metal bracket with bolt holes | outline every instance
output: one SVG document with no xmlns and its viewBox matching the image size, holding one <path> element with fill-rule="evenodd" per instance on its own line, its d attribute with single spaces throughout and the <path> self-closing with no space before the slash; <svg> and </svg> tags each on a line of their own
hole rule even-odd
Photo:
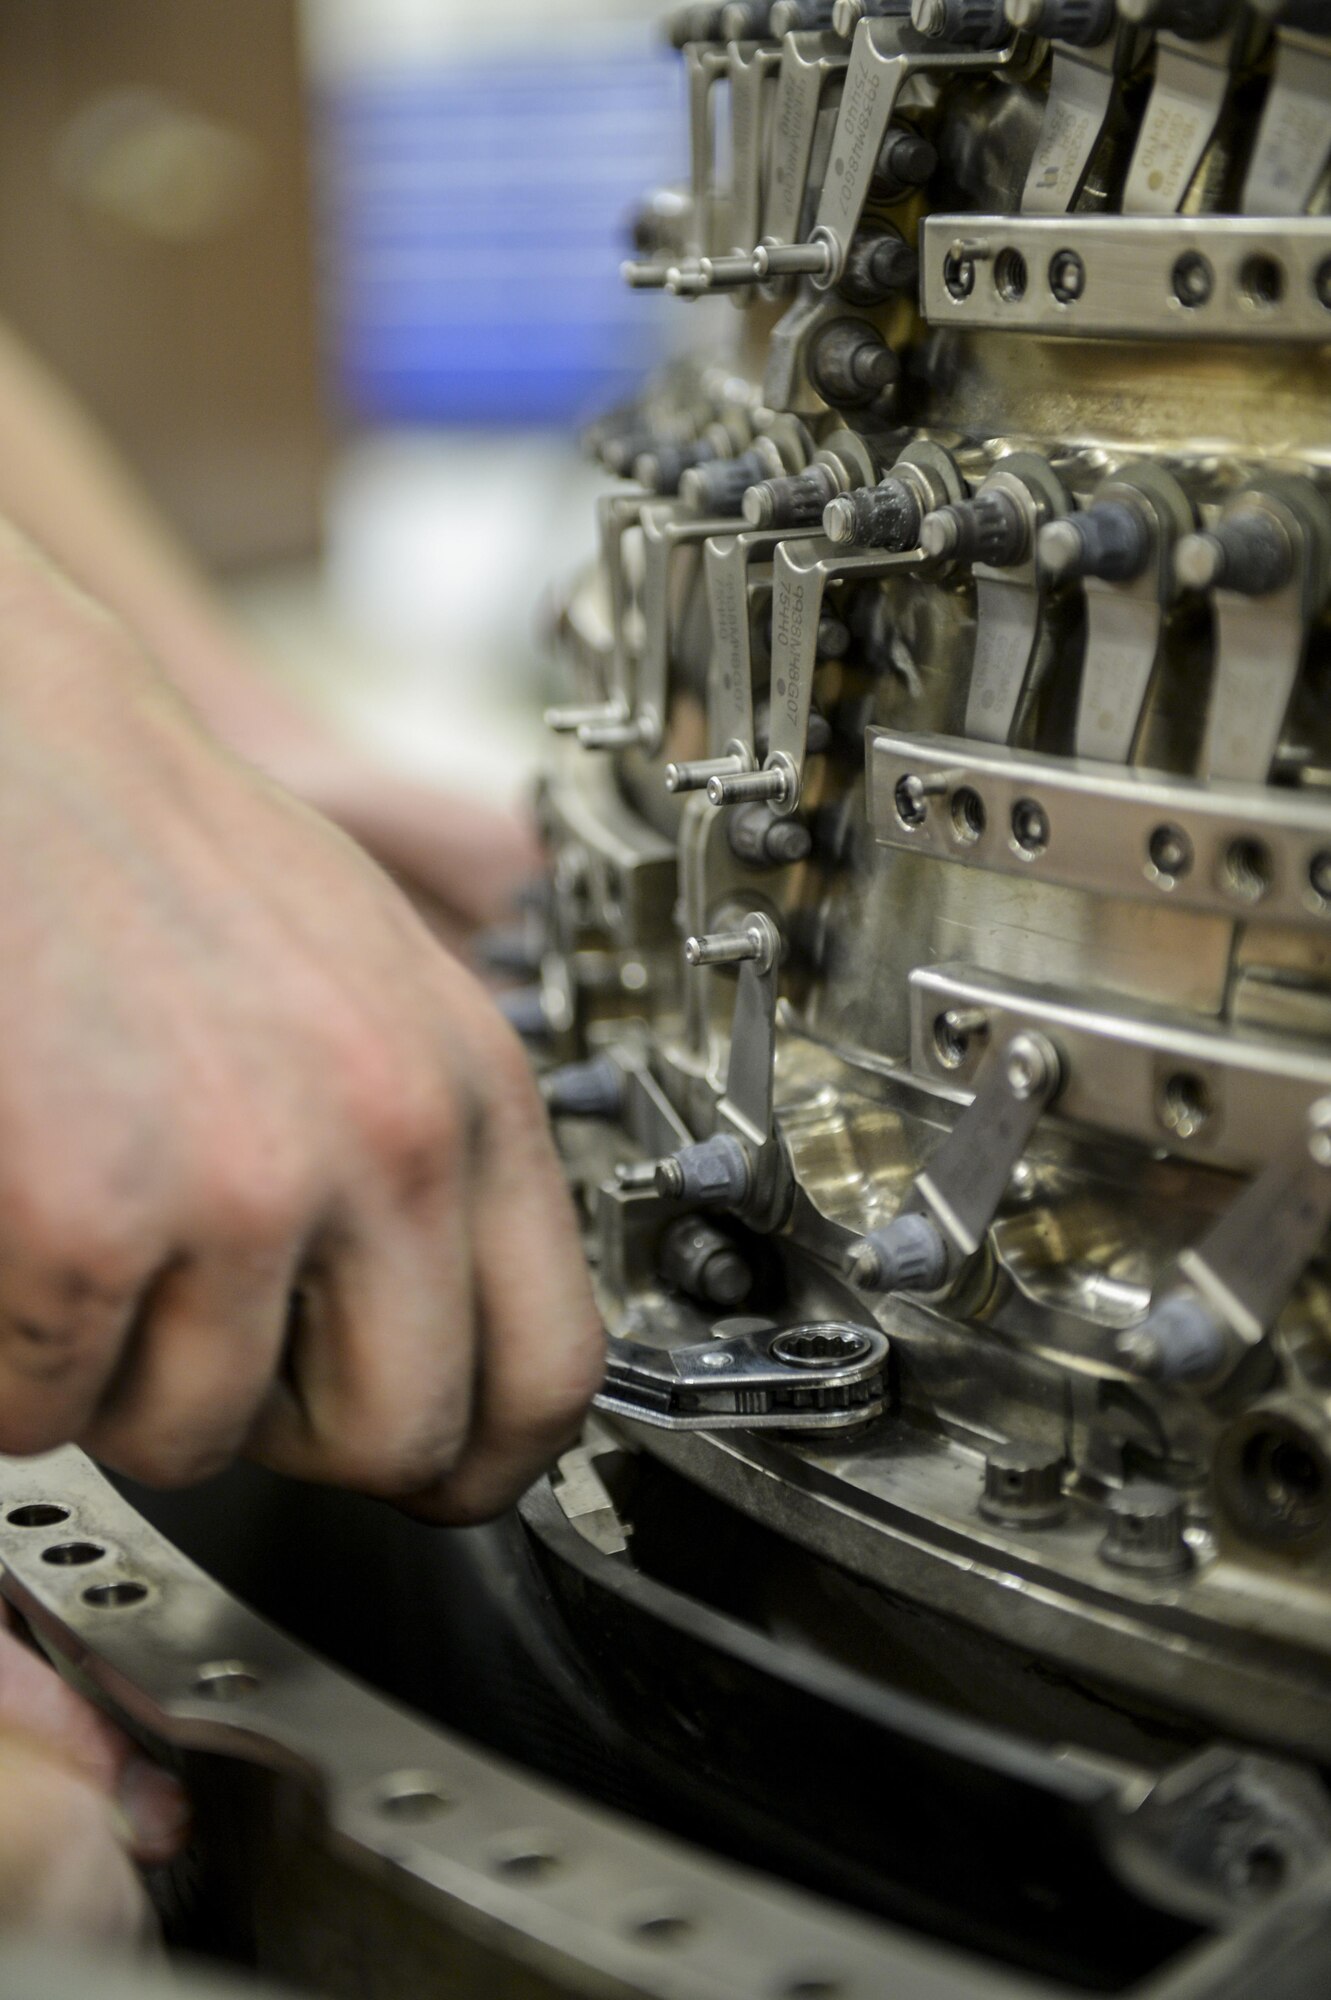
<svg viewBox="0 0 1331 2000">
<path fill-rule="evenodd" d="M 1331 1224 L 1331 1096 L 1317 1100 L 1300 1120 L 1296 1138 L 1285 1146 L 1198 1243 L 1182 1252 L 1142 1325 L 1119 1336 L 1118 1348 L 1125 1365 L 1152 1379 L 1188 1381 L 1206 1389 L 1228 1376 L 1246 1349 L 1256 1346 L 1271 1330 L 1308 1263 L 1324 1241 Z"/>
<path fill-rule="evenodd" d="M 1222 115 L 1235 71 L 1252 33 L 1244 9 L 1236 9 L 1234 22 L 1222 33 L 1206 41 L 1189 41 L 1166 31 L 1155 38 L 1155 71 L 1151 93 L 1141 122 L 1122 198 L 1122 211 L 1128 215 L 1171 216 L 1180 208 Z"/>
<path fill-rule="evenodd" d="M 1083 582 L 1086 610 L 1086 640 L 1074 740 L 1077 755 L 1125 764 L 1130 758 L 1160 655 L 1166 611 L 1176 594 L 1172 565 L 1175 543 L 1192 527 L 1193 513 L 1184 493 L 1172 476 L 1149 464 L 1128 469 L 1099 488 L 1092 501 L 1133 505 L 1149 525 L 1151 557 L 1139 576 L 1121 582 L 1088 575 Z"/>
<path fill-rule="evenodd" d="M 1123 77 L 1132 65 L 1139 38 L 1136 30 L 1122 24 L 1101 43 L 1086 48 L 1056 41 L 1052 47 L 1049 90 L 1039 137 L 1027 175 L 1021 202 L 1023 214 L 1064 214 L 1073 208 L 1122 88 Z"/>
<path fill-rule="evenodd" d="M 982 51 L 941 47 L 915 31 L 907 18 L 862 19 L 855 32 L 812 241 L 829 251 L 825 274 L 813 280 L 820 288 L 831 289 L 839 280 L 872 186 L 877 160 L 902 91 L 911 78 L 935 70 L 948 79 L 963 79 L 967 73 L 1001 70 L 1010 65 L 1025 42 L 1018 36 L 1008 47 Z"/>
<path fill-rule="evenodd" d="M 974 1098 L 915 1179 L 894 1221 L 867 1236 L 847 1262 L 850 1278 L 870 1290 L 940 1290 L 981 1247 L 1040 1118 L 1060 1087 L 1062 1068 L 1058 1051 L 1043 1032 L 1022 1030 L 994 1047 L 979 1077 Z"/>
<path fill-rule="evenodd" d="M 962 737 L 906 736 L 871 727 L 866 737 L 870 824 L 880 845 L 1101 894 L 1238 918 L 1261 917 L 1288 924 L 1321 928 L 1331 921 L 1331 803 L 1324 794 L 1263 786 L 1224 785 L 977 744 Z"/>
<path fill-rule="evenodd" d="M 1274 63 L 1239 205 L 1244 216 L 1299 216 L 1309 207 L 1331 152 L 1331 39 L 1288 28 L 1276 31 Z"/>
<path fill-rule="evenodd" d="M 806 1432 L 836 1431 L 881 1415 L 886 1407 L 888 1342 L 878 1330 L 837 1322 L 818 1322 L 784 1328 L 753 1319 L 726 1333 L 723 1320 L 713 1340 L 670 1350 L 623 1338 L 610 1339 L 605 1384 L 595 1401 L 601 1411 L 673 1430 L 704 1431 L 763 1429 Z"/>
<path fill-rule="evenodd" d="M 1322 217 L 1267 221 L 1222 216 L 1176 217 L 1087 216 L 1018 218 L 962 214 L 928 216 L 921 231 L 921 296 L 923 317 L 933 325 L 1030 331 L 1047 336 L 1115 339 L 1326 343 L 1331 337 L 1331 223 Z"/>
<path fill-rule="evenodd" d="M 1058 1110 L 1068 1120 L 1229 1170 L 1251 1171 L 1278 1157 L 1310 1100 L 1331 1091 L 1331 1058 L 1315 1049 L 1163 1020 L 1122 1001 L 1100 1008 L 983 974 L 968 967 L 947 965 L 917 967 L 910 980 L 912 1067 L 920 1077 L 972 1090 L 987 1050 L 1022 1029 L 1048 1033 L 1057 1040 L 1065 1069 Z"/>
<path fill-rule="evenodd" d="M 465 1936 L 553 1997 L 611 1991 L 632 2000 L 756 2000 L 798 1991 L 815 1970 L 849 2000 L 877 2000 L 889 1989 L 959 1998 L 973 1988 L 933 1950 L 871 1921 L 678 1843 L 537 1780 L 403 1710 L 310 1653 L 230 1596 L 151 1527 L 77 1449 L 0 1463 L 0 1589 L 44 1640 L 148 1734 L 173 1747 L 212 1752 L 307 1783 L 313 1802 L 309 1837 L 439 1924 L 441 1965 L 448 1964 L 449 1936 Z M 81 1560 L 47 1560 L 50 1549 L 74 1546 Z"/>
</svg>

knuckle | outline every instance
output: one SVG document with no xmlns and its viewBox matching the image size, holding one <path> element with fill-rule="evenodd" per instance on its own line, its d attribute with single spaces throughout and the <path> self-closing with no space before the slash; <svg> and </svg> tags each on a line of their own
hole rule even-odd
<svg viewBox="0 0 1331 2000">
<path fill-rule="evenodd" d="M 466 1443 L 466 1430 L 450 1419 L 429 1428 L 394 1437 L 382 1434 L 344 1433 L 331 1443 L 327 1456 L 337 1482 L 377 1498 L 398 1500 L 432 1486 L 449 1473 L 461 1457 Z"/>
<path fill-rule="evenodd" d="M 111 1187 L 70 1175 L 54 1179 L 36 1173 L 21 1189 L 9 1183 L 4 1200 L 6 1262 L 27 1296 L 42 1301 L 41 1317 L 74 1321 L 99 1308 L 123 1309 L 135 1300 L 155 1268 L 154 1246 L 145 1216 Z"/>
<path fill-rule="evenodd" d="M 375 1088 L 357 1090 L 353 1110 L 358 1136 L 374 1162 L 407 1197 L 450 1180 L 467 1151 L 466 1121 L 459 1098 L 440 1070 L 423 1063 L 415 1066 L 400 1061 L 381 1066 Z"/>
<path fill-rule="evenodd" d="M 101 1435 L 97 1440 L 98 1454 L 118 1471 L 144 1485 L 159 1490 L 175 1490 L 198 1484 L 220 1473 L 233 1461 L 243 1441 L 243 1433 L 224 1438 L 211 1431 L 208 1435 L 192 1435 L 175 1426 L 170 1435 L 143 1432 L 130 1428 L 122 1437 L 112 1432 Z"/>
<path fill-rule="evenodd" d="M 305 1177 L 293 1167 L 251 1152 L 215 1159 L 205 1177 L 199 1200 L 201 1218 L 209 1233 L 238 1248 L 252 1250 L 281 1250 L 300 1231 L 313 1202 Z"/>
</svg>

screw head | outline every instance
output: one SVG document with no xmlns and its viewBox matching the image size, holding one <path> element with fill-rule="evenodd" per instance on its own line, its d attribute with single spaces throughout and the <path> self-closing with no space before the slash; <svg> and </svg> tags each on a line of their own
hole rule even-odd
<svg viewBox="0 0 1331 2000">
<path fill-rule="evenodd" d="M 1160 877 L 1173 881 L 1185 874 L 1192 863 L 1192 846 L 1186 834 L 1179 828 L 1163 824 L 1152 832 L 1148 845 L 1148 854 L 1151 865 Z"/>
<path fill-rule="evenodd" d="M 1051 292 L 1058 303 L 1069 304 L 1080 298 L 1085 288 L 1086 276 L 1085 266 L 1079 254 L 1069 249 L 1055 253 L 1049 268 L 1049 283 Z M 1009 5 L 1009 19 L 1013 17 Z"/>
<path fill-rule="evenodd" d="M 1050 830 L 1048 815 L 1042 806 L 1033 799 L 1021 799 L 1015 804 L 1012 811 L 1012 832 L 1015 843 L 1024 854 L 1035 856 L 1043 852 L 1048 845 Z"/>
<path fill-rule="evenodd" d="M 1063 1454 L 1056 1448 L 1015 1441 L 992 1448 L 986 1459 L 983 1491 L 978 1505 L 982 1518 L 1007 1525 L 1035 1528 L 1056 1525 L 1067 1512 L 1061 1485 Z"/>
<path fill-rule="evenodd" d="M 1027 1101 L 1045 1086 L 1049 1073 L 1049 1062 L 1038 1041 L 1030 1035 L 1018 1035 L 1009 1045 L 1004 1057 L 1004 1072 L 1011 1093 L 1021 1101 Z"/>
<path fill-rule="evenodd" d="M 1331 1167 L 1331 1099 L 1321 1099 L 1313 1106 L 1309 1114 L 1308 1127 L 1308 1146 L 1310 1155 L 1316 1164 L 1323 1167 Z"/>
<path fill-rule="evenodd" d="M 1189 309 L 1196 309 L 1209 302 L 1214 286 L 1214 277 L 1209 261 L 1197 251 L 1186 252 L 1177 259 L 1173 268 L 1172 279 L 1174 294 L 1179 303 Z M 1124 9 L 1120 0 L 1120 14 Z"/>
<path fill-rule="evenodd" d="M 1098 1554 L 1111 1567 L 1144 1574 L 1179 1575 L 1191 1567 L 1192 1553 L 1184 1536 L 1185 1518 L 1182 1499 L 1175 1490 L 1162 1484 L 1135 1481 L 1108 1496 L 1109 1527 Z"/>
<path fill-rule="evenodd" d="M 1310 884 L 1316 894 L 1326 900 L 1331 900 L 1331 851 L 1323 851 L 1315 854 L 1309 865 L 1309 878 Z"/>
</svg>

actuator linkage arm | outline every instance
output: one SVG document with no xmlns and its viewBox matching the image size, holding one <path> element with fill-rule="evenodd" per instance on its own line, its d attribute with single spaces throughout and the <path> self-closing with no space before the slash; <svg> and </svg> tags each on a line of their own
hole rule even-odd
<svg viewBox="0 0 1331 2000">
<path fill-rule="evenodd" d="M 1156 1296 L 1144 1323 L 1119 1335 L 1118 1354 L 1125 1367 L 1149 1380 L 1188 1385 L 1203 1391 L 1218 1387 L 1271 1330 L 1305 1267 L 1323 1243 L 1331 1224 L 1331 1097 L 1313 1103 L 1303 1127 L 1286 1151 L 1271 1162 L 1195 1247 L 1185 1250 Z"/>
<path fill-rule="evenodd" d="M 1032 1032 L 1017 1033 L 989 1059 L 972 1102 L 912 1186 L 897 1216 L 885 1226 L 869 1233 L 849 1256 L 848 1273 L 852 1281 L 867 1291 L 932 1293 L 942 1290 L 980 1249 L 1002 1201 L 1012 1175 L 1061 1080 L 1059 1055 L 1045 1036 Z"/>
</svg>

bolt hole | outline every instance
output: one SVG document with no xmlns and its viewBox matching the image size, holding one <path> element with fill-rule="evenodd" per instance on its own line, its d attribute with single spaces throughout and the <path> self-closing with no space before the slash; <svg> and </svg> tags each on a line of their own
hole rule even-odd
<svg viewBox="0 0 1331 2000">
<path fill-rule="evenodd" d="M 691 1918 L 679 1912 L 660 1912 L 634 1921 L 632 1927 L 634 1935 L 642 1942 L 662 1946 L 675 1946 L 683 1943 L 693 1934 L 694 1924 Z"/>
<path fill-rule="evenodd" d="M 419 1824 L 434 1820 L 452 1808 L 453 1802 L 431 1777 L 414 1773 L 397 1775 L 384 1781 L 375 1799 L 375 1807 L 381 1816 L 396 1823 Z"/>
<path fill-rule="evenodd" d="M 135 1580 L 121 1580 L 87 1587 L 81 1594 L 83 1602 L 96 1609 L 125 1608 L 144 1601 L 149 1595 L 148 1586 Z"/>
<path fill-rule="evenodd" d="M 9 1511 L 7 1519 L 10 1524 L 22 1528 L 34 1528 L 56 1526 L 70 1519 L 69 1509 L 50 1503 L 27 1503 Z"/>
<path fill-rule="evenodd" d="M 1242 838 L 1230 842 L 1224 857 L 1224 882 L 1231 892 L 1246 902 L 1256 903 L 1266 895 L 1272 884 L 1272 863 L 1269 851 L 1263 843 L 1254 839 Z"/>
<path fill-rule="evenodd" d="M 1204 306 L 1211 297 L 1214 284 L 1213 272 L 1207 259 L 1198 252 L 1185 252 L 1174 264 L 1171 279 L 1174 297 L 1181 306 L 1191 310 Z"/>
<path fill-rule="evenodd" d="M 1161 1091 L 1158 1111 L 1161 1124 L 1178 1137 L 1186 1140 L 1195 1136 L 1207 1125 L 1213 1114 L 1212 1098 L 1204 1079 L 1196 1073 L 1180 1071 L 1170 1075 L 1166 1080 Z"/>
<path fill-rule="evenodd" d="M 1050 830 L 1048 816 L 1043 807 L 1033 799 L 1021 799 L 1013 806 L 1011 818 L 1013 841 L 1022 853 L 1033 858 L 1043 853 L 1048 846 Z"/>
<path fill-rule="evenodd" d="M 1308 870 L 1309 883 L 1315 895 L 1323 901 L 1331 901 L 1331 851 L 1319 851 L 1310 860 Z"/>
<path fill-rule="evenodd" d="M 950 1009 L 938 1014 L 933 1023 L 934 1044 L 939 1060 L 946 1069 L 959 1069 L 970 1057 L 977 1037 L 983 1041 L 988 1028 L 967 1020 L 958 1010 Z"/>
<path fill-rule="evenodd" d="M 909 830 L 914 830 L 923 825 L 927 814 L 927 799 L 923 790 L 921 781 L 917 776 L 907 775 L 899 780 L 895 788 L 894 803 L 896 814 L 901 824 Z"/>
<path fill-rule="evenodd" d="M 1263 1894 L 1271 1894 L 1283 1886 L 1289 1873 L 1289 1858 L 1284 1848 L 1272 1839 L 1265 1839 L 1255 1843 L 1241 1859 L 1239 1886 Z"/>
<path fill-rule="evenodd" d="M 58 1567 L 75 1567 L 88 1565 L 103 1559 L 107 1550 L 101 1545 L 85 1541 L 72 1541 L 47 1547 L 42 1552 L 42 1562 Z"/>
<path fill-rule="evenodd" d="M 1188 872 L 1192 863 L 1192 846 L 1186 834 L 1176 826 L 1164 824 L 1152 830 L 1148 844 L 1149 867 L 1162 886 L 1171 887 Z"/>
<path fill-rule="evenodd" d="M 943 276 L 945 287 L 952 298 L 958 302 L 964 301 L 973 293 L 975 282 L 975 265 L 972 259 L 949 252 L 943 262 Z"/>
<path fill-rule="evenodd" d="M 999 294 L 1006 302 L 1017 303 L 1023 299 L 1027 290 L 1028 276 L 1026 261 L 1021 252 L 1009 246 L 998 253 L 994 268 L 994 283 Z"/>
<path fill-rule="evenodd" d="M 1048 275 L 1050 289 L 1055 300 L 1062 304 L 1071 304 L 1081 297 L 1085 284 L 1085 265 L 1076 251 L 1064 250 L 1056 252 L 1050 262 Z"/>
<path fill-rule="evenodd" d="M 1276 306 L 1284 295 L 1285 279 L 1283 268 L 1277 260 L 1267 254 L 1255 253 L 1244 260 L 1239 273 L 1239 287 L 1246 301 L 1259 308 L 1266 309 Z"/>
<path fill-rule="evenodd" d="M 513 1847 L 495 1856 L 492 1862 L 495 1872 L 510 1880 L 532 1882 L 549 1877 L 560 1865 L 561 1857 L 550 1846 L 533 1843 Z"/>
<path fill-rule="evenodd" d="M 201 1697 L 221 1704 L 243 1699 L 258 1691 L 262 1685 L 262 1676 L 253 1669 L 238 1661 L 221 1661 L 210 1663 L 199 1670 L 193 1682 L 193 1692 Z"/>
<path fill-rule="evenodd" d="M 1278 1543 L 1301 1542 L 1322 1534 L 1331 1520 L 1331 1473 L 1320 1447 L 1292 1421 L 1268 1419 L 1243 1440 L 1237 1459 L 1237 1478 L 1221 1489 L 1242 1524 L 1263 1539 Z"/>
<path fill-rule="evenodd" d="M 953 793 L 950 808 L 952 825 L 957 838 L 967 844 L 972 844 L 983 835 L 986 825 L 986 812 L 980 796 L 971 788 L 962 786 Z"/>
<path fill-rule="evenodd" d="M 799 1977 L 779 1988 L 779 2000 L 838 2000 L 846 1992 L 843 1982 L 838 1978 L 819 1976 Z"/>
</svg>

